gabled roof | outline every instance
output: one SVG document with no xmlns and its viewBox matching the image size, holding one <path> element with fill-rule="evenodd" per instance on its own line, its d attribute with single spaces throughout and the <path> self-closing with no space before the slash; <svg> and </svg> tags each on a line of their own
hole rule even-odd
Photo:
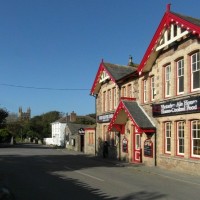
<svg viewBox="0 0 200 200">
<path fill-rule="evenodd" d="M 103 72 L 106 72 L 110 79 L 115 83 L 117 83 L 117 81 L 123 79 L 121 78 L 125 77 L 130 74 L 137 72 L 137 66 L 135 63 L 134 66 L 126 66 L 114 64 L 108 63 L 106 63 L 102 61 L 100 65 L 94 81 L 90 94 L 94 95 L 98 93 L 101 86 L 102 82 L 100 82 L 100 79 Z"/>
<path fill-rule="evenodd" d="M 57 123 L 67 123 L 67 117 L 63 117 L 59 119 L 54 122 L 50 123 L 52 124 Z"/>
<path fill-rule="evenodd" d="M 91 125 L 79 124 L 71 123 L 67 123 L 67 125 L 72 135 L 78 134 L 78 130 L 81 128 L 88 129 L 94 129 L 95 127 L 95 125 Z"/>
<path fill-rule="evenodd" d="M 129 118 L 140 132 L 150 132 L 155 131 L 155 127 L 148 116 L 142 108 L 142 107 L 139 106 L 137 102 L 131 99 L 129 100 L 128 100 L 125 99 L 120 101 L 118 108 L 117 108 L 111 121 L 108 128 L 109 131 L 114 131 L 118 130 L 115 128 L 119 125 L 125 125 L 128 119 Z"/>
<path fill-rule="evenodd" d="M 197 35 L 197 37 L 200 37 L 200 19 L 196 19 L 191 17 L 186 16 L 176 13 L 170 11 L 170 4 L 167 5 L 167 10 L 164 15 L 152 39 L 148 47 L 140 64 L 137 70 L 140 75 L 143 72 L 150 70 L 151 67 L 158 55 L 161 50 L 157 50 L 156 52 L 156 46 L 157 48 L 158 44 L 163 36 L 165 31 L 169 28 L 171 24 L 174 24 L 178 26 L 187 31 L 189 31 L 185 33 Z"/>
</svg>

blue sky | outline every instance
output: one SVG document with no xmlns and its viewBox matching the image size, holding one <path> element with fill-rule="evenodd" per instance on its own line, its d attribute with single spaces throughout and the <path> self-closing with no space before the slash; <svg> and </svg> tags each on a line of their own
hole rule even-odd
<svg viewBox="0 0 200 200">
<path fill-rule="evenodd" d="M 200 18 L 199 7 L 200 9 L 200 1 L 194 0 L 140 0 L 43 0 L 1 0 L 0 5 L 0 68 L 1 72 L 0 87 L 0 107 L 5 108 L 10 112 L 17 113 L 20 105 L 25 111 L 29 106 L 32 111 L 32 116 L 38 115 L 55 110 L 65 113 L 75 111 L 78 115 L 83 115 L 95 112 L 95 98 L 89 95 L 96 74 L 100 63 L 103 58 L 105 62 L 127 65 L 129 55 L 133 55 L 133 61 L 139 64 L 166 9 L 166 5 L 170 2 L 172 11 L 197 18 Z M 52 90 L 48 89 L 35 89 L 38 88 L 51 88 Z M 52 89 L 70 89 L 68 90 L 54 90 Z"/>
</svg>

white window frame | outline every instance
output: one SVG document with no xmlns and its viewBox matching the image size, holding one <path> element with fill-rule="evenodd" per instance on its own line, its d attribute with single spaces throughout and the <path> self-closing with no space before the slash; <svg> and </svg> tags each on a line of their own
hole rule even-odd
<svg viewBox="0 0 200 200">
<path fill-rule="evenodd" d="M 172 130 L 171 126 L 171 122 L 165 122 L 165 153 L 170 154 L 171 154 L 171 130 Z M 168 148 L 169 146 L 169 150 Z"/>
<path fill-rule="evenodd" d="M 195 121 L 191 121 L 191 153 L 192 157 L 200 158 L 200 120 L 193 120 Z"/>
<path fill-rule="evenodd" d="M 191 87 L 192 91 L 195 91 L 200 89 L 200 52 L 197 52 L 191 55 Z M 198 87 L 194 88 L 194 75 L 197 74 L 198 76 L 199 81 L 198 85 L 199 85 Z"/>
<path fill-rule="evenodd" d="M 165 97 L 167 97 L 171 96 L 171 65 L 167 65 L 165 68 Z"/>
<path fill-rule="evenodd" d="M 143 81 L 143 96 L 144 102 L 147 102 L 147 81 L 145 78 Z"/>
<path fill-rule="evenodd" d="M 179 59 L 181 60 L 178 60 L 176 64 L 177 64 L 177 94 L 179 95 L 184 93 L 184 60 L 183 59 Z M 183 84 L 183 91 L 180 91 L 181 85 L 179 84 Z M 181 83 L 182 81 L 183 83 Z"/>
<path fill-rule="evenodd" d="M 184 141 L 184 137 L 185 133 L 184 128 L 184 121 L 181 121 L 177 122 L 177 155 L 184 155 L 185 148 Z M 182 152 L 181 150 L 182 148 Z"/>
<path fill-rule="evenodd" d="M 155 88 L 155 78 L 153 75 L 151 78 L 151 100 L 152 102 L 155 98 L 156 93 Z"/>
<path fill-rule="evenodd" d="M 117 107 L 117 90 L 115 86 L 113 89 L 113 101 L 114 107 L 113 105 L 114 109 Z"/>
</svg>

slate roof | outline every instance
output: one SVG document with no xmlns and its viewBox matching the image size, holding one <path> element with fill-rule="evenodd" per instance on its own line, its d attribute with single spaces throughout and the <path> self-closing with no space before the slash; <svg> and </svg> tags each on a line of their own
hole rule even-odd
<svg viewBox="0 0 200 200">
<path fill-rule="evenodd" d="M 69 129 L 70 130 L 72 135 L 78 134 L 78 130 L 81 128 L 85 128 L 83 129 L 88 128 L 95 128 L 95 125 L 91 125 L 79 124 L 71 123 L 67 123 L 67 125 Z"/>
<path fill-rule="evenodd" d="M 136 101 L 124 101 L 126 100 L 122 101 L 127 109 L 138 126 L 143 129 L 155 129 L 155 127 L 148 117 L 144 112 L 142 108 L 140 107 Z"/>
<path fill-rule="evenodd" d="M 52 123 L 60 122 L 58 123 L 66 123 L 67 121 L 67 117 L 63 117 L 59 119 Z"/>
<path fill-rule="evenodd" d="M 105 67 L 107 70 L 116 81 L 121 79 L 126 76 L 137 71 L 137 67 L 135 63 L 135 66 L 126 66 L 114 64 L 108 63 L 103 63 Z"/>
<path fill-rule="evenodd" d="M 172 12 L 171 13 L 189 22 L 198 26 L 200 26 L 200 19 L 195 18 L 188 16 L 183 15 L 178 13 Z"/>
</svg>

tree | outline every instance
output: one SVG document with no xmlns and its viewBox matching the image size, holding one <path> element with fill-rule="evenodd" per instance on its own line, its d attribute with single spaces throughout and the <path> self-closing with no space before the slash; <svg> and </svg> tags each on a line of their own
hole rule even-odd
<svg viewBox="0 0 200 200">
<path fill-rule="evenodd" d="M 7 143 L 11 141 L 11 137 L 12 137 L 8 129 L 4 128 L 5 129 L 0 129 L 0 143 Z"/>
<path fill-rule="evenodd" d="M 1 128 L 5 127 L 6 123 L 6 117 L 8 116 L 8 112 L 5 110 L 1 108 L 0 109 L 0 128 Z"/>
</svg>

